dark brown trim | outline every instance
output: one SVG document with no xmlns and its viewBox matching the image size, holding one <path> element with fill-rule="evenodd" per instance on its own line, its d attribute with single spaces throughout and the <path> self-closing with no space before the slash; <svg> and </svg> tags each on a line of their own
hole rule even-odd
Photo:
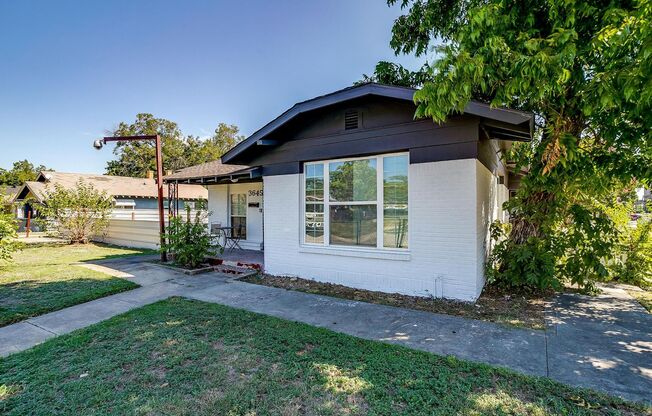
<svg viewBox="0 0 652 416">
<path fill-rule="evenodd" d="M 384 128 L 345 134 L 339 134 L 321 137 L 287 141 L 282 145 L 268 151 L 251 161 L 252 165 L 263 166 L 263 175 L 268 175 L 268 165 L 274 165 L 349 157 L 353 157 L 413 150 L 421 148 L 431 148 L 445 145 L 451 145 L 444 150 L 448 153 L 446 159 L 454 158 L 455 149 L 459 149 L 459 159 L 468 157 L 468 145 L 459 146 L 468 142 L 477 143 L 479 132 L 477 120 L 468 120 L 440 126 L 436 125 L 429 121 L 408 123 Z M 441 159 L 433 153 L 434 149 L 429 149 L 427 153 L 434 161 Z"/>
<path fill-rule="evenodd" d="M 272 176 L 302 173 L 303 164 L 297 161 L 293 162 L 274 164 L 266 165 L 262 167 L 262 176 Z"/>
<path fill-rule="evenodd" d="M 250 157 L 245 155 L 250 147 L 255 146 L 259 140 L 265 139 L 297 116 L 316 110 L 368 96 L 375 96 L 395 99 L 413 103 L 413 96 L 416 89 L 370 83 L 362 85 L 351 87 L 296 104 L 246 139 L 227 152 L 222 158 L 224 164 L 252 164 L 247 161 Z M 532 132 L 533 120 L 533 114 L 509 109 L 493 108 L 486 104 L 473 101 L 468 103 L 464 111 L 465 114 L 489 119 L 516 126 L 525 126 Z"/>
<path fill-rule="evenodd" d="M 477 158 L 478 153 L 477 142 L 475 141 L 468 141 L 468 142 L 422 147 L 410 149 L 410 163 L 415 164 L 442 161 L 462 159 Z"/>
</svg>

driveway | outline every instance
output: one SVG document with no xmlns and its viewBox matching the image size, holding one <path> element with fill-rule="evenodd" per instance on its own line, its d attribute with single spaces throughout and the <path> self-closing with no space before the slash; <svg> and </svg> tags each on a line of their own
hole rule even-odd
<svg viewBox="0 0 652 416">
<path fill-rule="evenodd" d="M 575 386 L 590 387 L 631 400 L 652 402 L 652 361 L 651 317 L 620 289 L 608 289 L 604 295 L 597 297 L 562 295 L 556 299 L 549 311 L 547 332 L 507 327 L 493 323 L 451 316 L 334 298 L 233 281 L 233 276 L 216 273 L 189 276 L 137 259 L 104 260 L 88 267 L 109 269 L 120 272 L 120 276 L 140 283 L 141 288 L 107 297 L 0 328 L 0 356 L 27 349 L 49 338 L 73 331 L 141 306 L 172 296 L 180 296 L 234 307 L 326 328 L 362 338 L 397 344 L 442 355 L 451 355 L 463 359 L 500 366 L 531 375 L 544 376 Z"/>
<path fill-rule="evenodd" d="M 615 287 L 602 287 L 603 293 L 597 296 L 588 296 L 573 294 L 559 295 L 547 313 L 547 348 L 549 377 L 568 384 L 592 388 L 630 399 L 652 402 L 652 314 L 648 313 L 641 305 L 622 289 Z"/>
</svg>

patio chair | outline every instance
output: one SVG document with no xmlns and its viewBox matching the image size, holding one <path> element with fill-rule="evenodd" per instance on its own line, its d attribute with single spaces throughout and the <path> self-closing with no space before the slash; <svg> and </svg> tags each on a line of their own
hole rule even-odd
<svg viewBox="0 0 652 416">
<path fill-rule="evenodd" d="M 231 233 L 226 236 L 225 244 L 227 249 L 231 251 L 237 248 L 243 250 L 239 244 L 240 240 L 241 242 L 242 228 L 243 228 L 242 224 L 238 224 L 237 226 L 231 229 Z"/>
<path fill-rule="evenodd" d="M 212 243 L 215 247 L 225 247 L 226 243 L 226 230 L 222 226 L 222 222 L 215 222 L 210 224 L 210 233 L 209 231 L 211 237 Z"/>
<path fill-rule="evenodd" d="M 221 233 L 222 229 L 222 225 L 221 222 L 215 222 L 210 224 L 210 234 L 215 235 Z"/>
</svg>

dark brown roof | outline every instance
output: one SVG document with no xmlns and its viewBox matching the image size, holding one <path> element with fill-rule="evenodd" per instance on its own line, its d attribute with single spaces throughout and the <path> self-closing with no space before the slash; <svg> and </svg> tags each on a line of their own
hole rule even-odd
<svg viewBox="0 0 652 416">
<path fill-rule="evenodd" d="M 236 173 L 250 169 L 250 166 L 240 165 L 230 165 L 222 164 L 221 160 L 217 160 L 182 169 L 170 175 L 164 177 L 164 181 L 180 181 L 192 179 L 227 176 Z"/>
</svg>

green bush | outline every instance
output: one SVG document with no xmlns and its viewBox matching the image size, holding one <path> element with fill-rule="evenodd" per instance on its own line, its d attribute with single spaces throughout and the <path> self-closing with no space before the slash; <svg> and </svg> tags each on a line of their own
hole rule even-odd
<svg viewBox="0 0 652 416">
<path fill-rule="evenodd" d="M 56 184 L 54 189 L 48 189 L 44 203 L 40 208 L 42 216 L 46 219 L 46 225 L 60 237 L 74 243 L 87 243 L 92 237 L 100 234 L 106 229 L 113 206 L 113 199 L 106 193 L 95 189 L 92 185 L 79 180 L 74 188 L 68 189 Z"/>
<path fill-rule="evenodd" d="M 510 230 L 510 225 L 497 221 L 491 225 L 491 237 L 496 244 L 488 259 L 486 271 L 488 283 L 493 285 L 511 289 L 516 289 L 525 291 L 553 289 L 561 289 L 561 283 L 555 272 L 556 258 L 549 243 L 550 239 L 543 239 L 535 237 L 529 237 L 524 243 L 516 244 L 507 238 Z"/>
<path fill-rule="evenodd" d="M 209 233 L 204 220 L 208 214 L 200 208 L 192 219 L 190 207 L 186 207 L 186 218 L 179 216 L 170 219 L 165 236 L 166 241 L 161 250 L 170 253 L 174 255 L 174 262 L 184 267 L 191 268 L 197 268 L 204 262 L 206 258 L 215 249 L 221 252 L 222 248 L 215 243 Z"/>
<path fill-rule="evenodd" d="M 645 288 L 652 288 L 652 219 L 639 219 L 636 227 L 626 226 L 621 232 L 621 238 L 617 246 L 618 250 L 617 260 L 612 267 L 612 272 L 613 280 L 625 283 L 632 284 Z"/>
<path fill-rule="evenodd" d="M 16 240 L 17 236 L 16 229 L 17 231 L 17 223 L 12 214 L 0 213 L 0 262 L 10 261 L 13 253 L 21 247 L 21 244 Z"/>
</svg>

